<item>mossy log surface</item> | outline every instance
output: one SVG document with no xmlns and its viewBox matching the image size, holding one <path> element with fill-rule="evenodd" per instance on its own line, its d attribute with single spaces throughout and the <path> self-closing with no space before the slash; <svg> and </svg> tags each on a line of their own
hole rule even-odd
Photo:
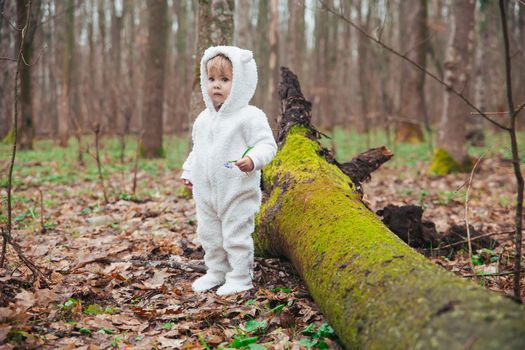
<svg viewBox="0 0 525 350">
<path fill-rule="evenodd" d="M 292 262 L 344 346 L 350 349 L 525 349 L 525 308 L 509 299 L 462 279 L 434 264 L 408 246 L 388 229 L 361 201 L 355 186 L 337 165 L 327 162 L 326 152 L 317 141 L 318 132 L 309 125 L 311 103 L 304 100 L 297 81 L 292 91 L 283 85 L 297 77 L 283 67 L 280 91 L 283 109 L 278 141 L 280 149 L 272 163 L 264 169 L 264 179 L 267 196 L 257 220 L 257 231 L 254 237 L 258 254 L 286 257 Z"/>
</svg>

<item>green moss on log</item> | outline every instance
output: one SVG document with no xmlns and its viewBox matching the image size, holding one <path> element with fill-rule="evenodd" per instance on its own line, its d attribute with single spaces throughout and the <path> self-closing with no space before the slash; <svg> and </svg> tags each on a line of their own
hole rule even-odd
<svg viewBox="0 0 525 350">
<path fill-rule="evenodd" d="M 311 294 L 346 347 L 354 349 L 460 349 L 471 342 L 471 349 L 499 349 L 503 343 L 509 349 L 525 349 L 525 310 L 522 306 L 455 276 L 434 264 L 408 246 L 388 229 L 377 217 L 362 204 L 349 179 L 337 168 L 318 155 L 319 143 L 306 137 L 307 128 L 295 126 L 291 130 L 284 144 L 271 164 L 264 169 L 265 188 L 270 188 L 271 192 L 257 219 L 258 229 L 254 238 L 258 252 L 287 257 L 294 265 L 306 283 Z"/>
<path fill-rule="evenodd" d="M 435 175 L 442 176 L 448 174 L 460 172 L 467 172 L 471 170 L 472 166 L 471 162 L 469 161 L 460 162 L 454 159 L 447 151 L 442 148 L 437 148 L 434 153 L 432 161 L 429 170 L 430 173 Z"/>
</svg>

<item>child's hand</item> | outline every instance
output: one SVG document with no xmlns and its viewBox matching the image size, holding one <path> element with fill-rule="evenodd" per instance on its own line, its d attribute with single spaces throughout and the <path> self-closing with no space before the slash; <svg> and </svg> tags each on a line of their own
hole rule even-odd
<svg viewBox="0 0 525 350">
<path fill-rule="evenodd" d="M 193 185 L 189 180 L 185 179 L 183 179 L 183 182 L 188 189 L 191 190 L 192 190 Z"/>
<path fill-rule="evenodd" d="M 236 161 L 235 164 L 241 171 L 246 172 L 252 171 L 254 168 L 254 164 L 252 160 L 249 156 L 246 156 Z"/>
</svg>

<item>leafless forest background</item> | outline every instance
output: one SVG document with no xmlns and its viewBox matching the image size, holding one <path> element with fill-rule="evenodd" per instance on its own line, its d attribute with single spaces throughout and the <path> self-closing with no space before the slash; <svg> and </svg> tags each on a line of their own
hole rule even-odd
<svg viewBox="0 0 525 350">
<path fill-rule="evenodd" d="M 373 36 L 411 58 L 444 80 L 447 44 L 451 31 L 456 2 L 451 0 L 411 1 L 356 1 L 272 0 L 236 1 L 230 0 L 221 16 L 234 16 L 233 44 L 254 51 L 259 71 L 259 84 L 253 104 L 262 107 L 274 121 L 279 107 L 276 89 L 279 65 L 288 66 L 299 75 L 306 97 L 314 103 L 314 124 L 324 129 L 340 126 L 365 132 L 375 128 L 390 130 L 398 141 L 421 139 L 423 131 L 436 132 L 444 115 L 443 111 L 445 90 L 434 81 L 427 79 L 414 68 L 362 36 L 339 17 L 322 7 L 329 7 L 357 24 Z M 21 100 L 21 118 L 30 118 L 30 122 L 22 122 L 36 137 L 58 139 L 63 145 L 69 136 L 90 131 L 97 122 L 103 125 L 104 133 L 112 135 L 140 133 L 144 125 L 159 124 L 147 102 L 150 94 L 162 116 L 162 125 L 156 125 L 160 133 L 185 134 L 191 125 L 190 98 L 194 80 L 199 2 L 194 0 L 165 0 L 152 2 L 132 0 L 119 1 L 99 0 L 74 1 L 34 0 L 31 6 L 32 13 L 30 26 L 31 52 L 26 59 L 30 65 L 30 97 Z M 473 27 L 463 47 L 467 52 L 465 66 L 470 77 L 460 90 L 483 111 L 506 112 L 503 45 L 497 1 L 484 0 L 475 2 Z M 7 135 L 12 125 L 14 90 L 15 59 L 17 55 L 17 2 L 1 0 L 0 28 L 0 139 Z M 525 99 L 525 7 L 520 0 L 508 0 L 507 5 L 516 103 L 522 103 Z M 466 126 L 465 133 L 453 136 L 463 142 L 464 134 L 482 127 L 481 118 L 468 116 L 468 108 L 460 123 Z M 157 64 L 161 74 L 148 74 L 148 64 Z M 152 51 L 149 41 L 156 41 L 160 50 Z"/>
</svg>

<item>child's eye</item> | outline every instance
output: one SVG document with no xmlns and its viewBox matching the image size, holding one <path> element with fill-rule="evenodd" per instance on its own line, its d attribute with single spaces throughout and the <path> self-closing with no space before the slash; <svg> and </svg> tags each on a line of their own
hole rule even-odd
<svg viewBox="0 0 525 350">
<path fill-rule="evenodd" d="M 222 80 L 223 82 L 227 82 L 230 80 L 227 78 L 223 78 Z"/>
<path fill-rule="evenodd" d="M 214 80 L 214 78 L 209 78 L 208 80 L 211 82 L 215 81 Z"/>
</svg>

